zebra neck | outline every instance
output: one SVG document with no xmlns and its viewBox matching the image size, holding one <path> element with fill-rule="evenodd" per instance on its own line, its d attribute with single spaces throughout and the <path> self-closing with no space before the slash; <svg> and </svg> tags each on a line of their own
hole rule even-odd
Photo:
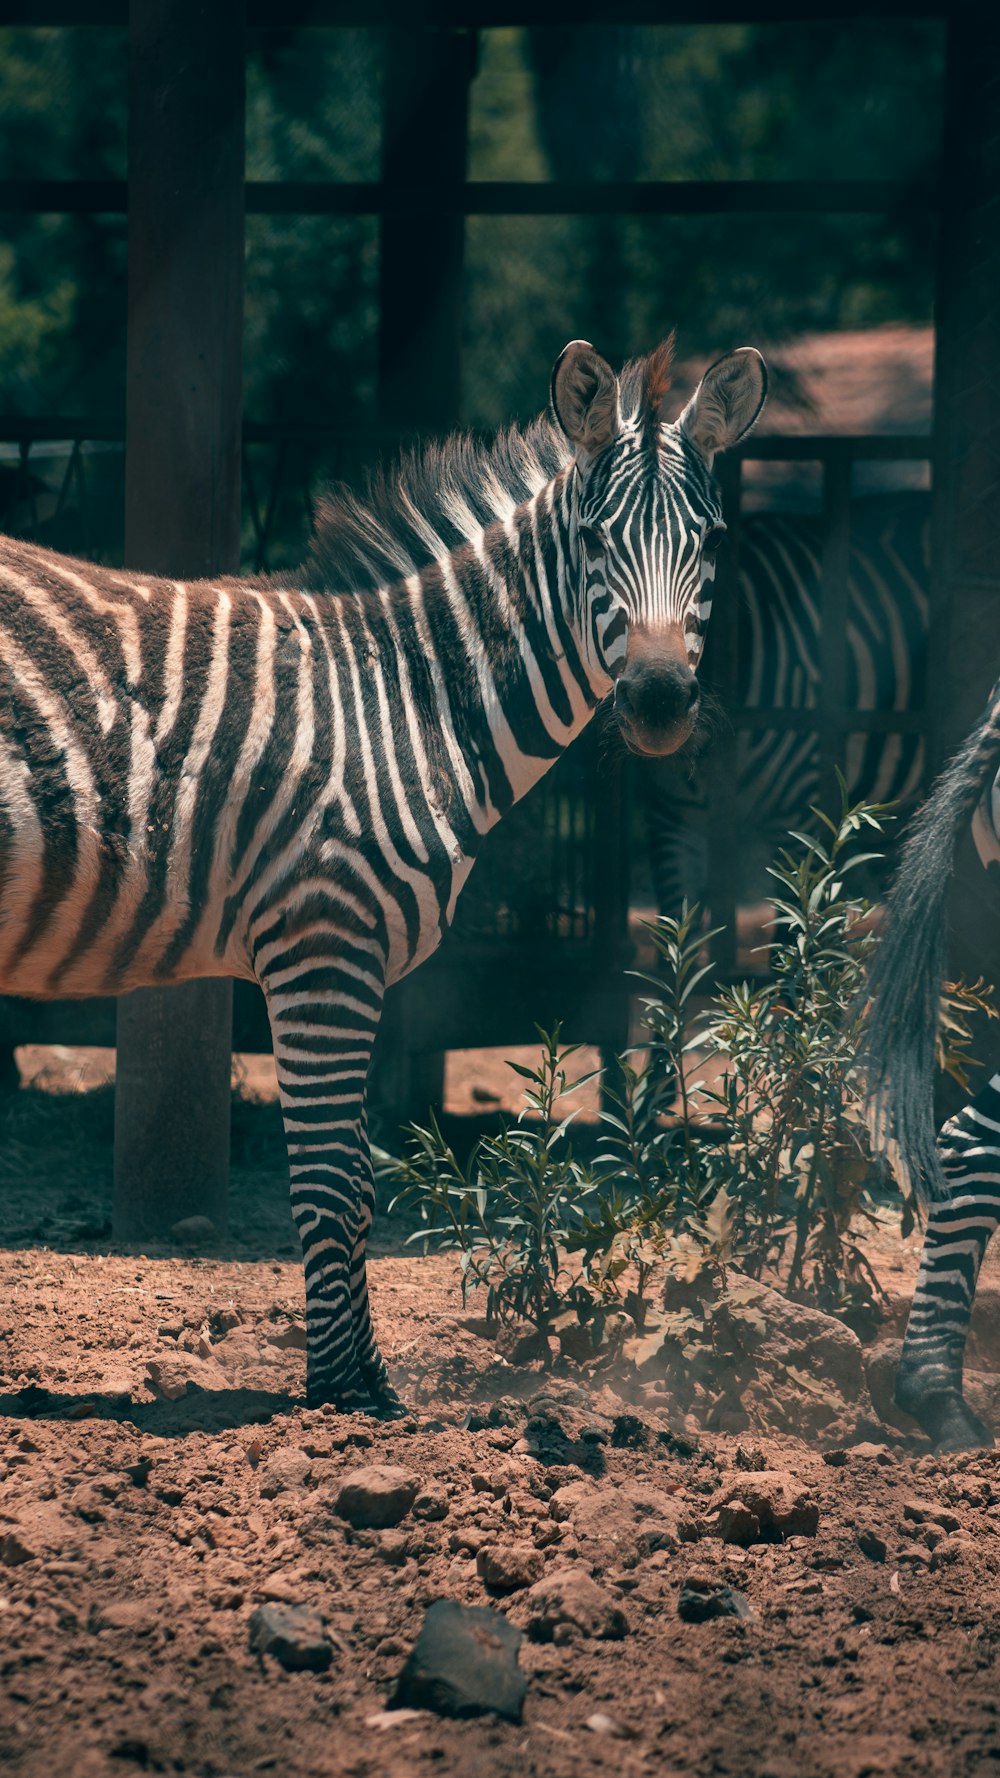
<svg viewBox="0 0 1000 1778">
<path fill-rule="evenodd" d="M 490 827 L 537 782 L 588 723 L 611 681 L 590 659 L 574 596 L 577 554 L 563 472 L 528 502 L 407 583 L 408 600 L 418 627 L 444 669 L 435 687 L 441 707 L 452 727 L 483 830 Z"/>
</svg>

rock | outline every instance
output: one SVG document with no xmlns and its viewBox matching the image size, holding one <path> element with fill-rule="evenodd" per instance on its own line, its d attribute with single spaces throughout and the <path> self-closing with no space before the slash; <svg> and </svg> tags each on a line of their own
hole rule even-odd
<svg viewBox="0 0 1000 1778">
<path fill-rule="evenodd" d="M 0 1563 L 9 1567 L 19 1566 L 36 1558 L 37 1552 L 28 1545 L 15 1530 L 0 1537 Z"/>
<path fill-rule="evenodd" d="M 861 1551 L 873 1561 L 884 1562 L 887 1552 L 887 1541 L 872 1527 L 863 1526 L 858 1528 L 856 1534 L 856 1540 Z"/>
<path fill-rule="evenodd" d="M 147 1380 L 154 1393 L 163 1400 L 174 1401 L 181 1399 L 191 1390 L 211 1391 L 225 1389 L 228 1385 L 224 1370 L 213 1360 L 206 1360 L 194 1354 L 172 1353 L 166 1356 L 149 1360 L 147 1364 Z"/>
<path fill-rule="evenodd" d="M 763 1316 L 767 1328 L 759 1345 L 768 1365 L 780 1370 L 787 1365 L 810 1374 L 815 1379 L 829 1381 L 840 1396 L 851 1403 L 863 1395 L 865 1376 L 863 1348 L 857 1335 L 838 1319 L 812 1307 L 792 1301 L 777 1290 L 754 1281 L 752 1307 Z"/>
<path fill-rule="evenodd" d="M 689 1574 L 682 1583 L 678 1598 L 678 1614 L 683 1621 L 699 1623 L 721 1617 L 750 1618 L 755 1615 L 746 1594 L 698 1574 Z"/>
<path fill-rule="evenodd" d="M 602 1712 L 596 1712 L 585 1719 L 585 1727 L 597 1734 L 612 1738 L 627 1739 L 631 1738 L 631 1731 L 622 1726 L 617 1720 Z"/>
<path fill-rule="evenodd" d="M 420 1488 L 418 1479 L 405 1470 L 393 1466 L 371 1465 L 351 1471 L 344 1479 L 336 1497 L 335 1512 L 356 1528 L 387 1528 L 398 1524 L 410 1509 Z"/>
<path fill-rule="evenodd" d="M 188 1247 L 197 1247 L 203 1245 L 215 1245 L 219 1239 L 219 1231 L 211 1219 L 202 1215 L 193 1215 L 176 1221 L 170 1228 L 171 1239 L 178 1244 Z"/>
<path fill-rule="evenodd" d="M 776 1541 L 795 1535 L 814 1536 L 818 1527 L 819 1509 L 803 1484 L 788 1471 L 739 1472 L 722 1484 L 709 1503 L 709 1515 L 718 1515 L 713 1529 L 727 1541 L 750 1543 L 760 1541 Z"/>
<path fill-rule="evenodd" d="M 281 1447 L 269 1456 L 261 1471 L 260 1492 L 263 1497 L 270 1499 L 287 1490 L 293 1490 L 304 1487 L 312 1475 L 312 1466 L 305 1452 L 293 1447 Z"/>
<path fill-rule="evenodd" d="M 947 1532 L 953 1532 L 962 1529 L 962 1522 L 958 1515 L 941 1503 L 922 1499 L 911 1499 L 903 1502 L 902 1513 L 904 1519 L 920 1524 L 937 1525 Z"/>
<path fill-rule="evenodd" d="M 307 1670 L 322 1672 L 328 1668 L 332 1659 L 333 1649 L 319 1615 L 299 1606 L 274 1603 L 258 1607 L 251 1616 L 249 1628 L 249 1650 L 262 1656 L 270 1654 L 288 1671 Z"/>
<path fill-rule="evenodd" d="M 526 1598 L 528 1633 L 532 1640 L 542 1642 L 565 1639 L 556 1633 L 566 1627 L 582 1636 L 604 1640 L 620 1640 L 629 1632 L 628 1618 L 616 1599 L 596 1583 L 583 1566 L 569 1566 L 555 1571 L 534 1584 Z"/>
<path fill-rule="evenodd" d="M 306 1351 L 308 1343 L 306 1326 L 302 1323 L 294 1322 L 267 1335 L 269 1344 L 281 1350 L 293 1350 Z"/>
<path fill-rule="evenodd" d="M 495 1592 L 507 1594 L 529 1587 L 541 1578 L 544 1568 L 544 1558 L 541 1551 L 531 1545 L 523 1544 L 500 1545 L 494 1544 L 480 1548 L 477 1557 L 477 1570 L 487 1587 Z"/>
<path fill-rule="evenodd" d="M 411 1509 L 414 1518 L 428 1522 L 436 1522 L 445 1519 L 448 1515 L 450 1508 L 449 1497 L 446 1489 L 441 1483 L 431 1482 L 423 1485 L 416 1494 Z"/>
<path fill-rule="evenodd" d="M 420 1634 L 399 1678 L 393 1703 L 404 1708 L 428 1708 L 445 1717 L 466 1718 L 493 1712 L 516 1723 L 521 1721 L 527 1681 L 517 1665 L 522 1632 L 489 1607 L 467 1607 L 451 1600 L 438 1600 L 428 1609 Z"/>
<path fill-rule="evenodd" d="M 619 1486 L 596 1486 L 591 1480 L 567 1483 L 556 1490 L 549 1503 L 550 1517 L 558 1523 L 570 1522 L 577 1537 L 587 1546 L 587 1555 L 593 1566 L 600 1568 L 630 1559 L 637 1560 L 656 1549 L 676 1550 L 685 1534 L 688 1515 L 676 1498 L 662 1490 L 639 1482 L 626 1482 Z"/>
<path fill-rule="evenodd" d="M 722 1505 L 718 1510 L 715 1527 L 716 1532 L 724 1541 L 745 1546 L 761 1541 L 761 1527 L 759 1519 L 740 1498 Z"/>
</svg>

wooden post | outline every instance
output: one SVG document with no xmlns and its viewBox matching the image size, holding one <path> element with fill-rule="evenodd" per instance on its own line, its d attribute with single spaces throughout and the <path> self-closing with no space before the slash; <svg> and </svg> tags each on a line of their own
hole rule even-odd
<svg viewBox="0 0 1000 1778">
<path fill-rule="evenodd" d="M 416 216 L 387 213 L 382 220 L 380 251 L 379 405 L 382 424 L 404 430 L 449 431 L 459 424 L 464 220 L 460 214 L 442 212 L 434 205 L 433 188 L 459 188 L 465 180 L 468 136 L 468 84 L 474 70 L 475 36 L 473 31 L 402 26 L 387 28 L 384 65 L 382 175 L 388 199 L 393 185 L 421 185 L 428 189 L 427 214 Z"/>
<path fill-rule="evenodd" d="M 236 570 L 239 561 L 243 233 L 245 0 L 131 0 L 129 34 L 127 445 L 125 543 L 128 566 L 175 577 L 196 578 Z M 113 1228 L 117 1239 L 134 1241 L 165 1234 L 174 1222 L 198 1212 L 224 1231 L 227 1216 L 232 983 L 213 981 L 136 992 L 119 1001 Z"/>
<path fill-rule="evenodd" d="M 460 422 L 462 291 L 464 219 L 459 213 L 443 213 L 434 206 L 433 189 L 461 187 L 466 175 L 468 135 L 468 88 L 475 61 L 475 32 L 463 29 L 433 29 L 407 25 L 386 28 L 383 85 L 382 176 L 389 199 L 393 185 L 422 185 L 428 192 L 427 213 L 418 216 L 387 213 L 382 218 L 380 245 L 379 415 L 383 425 L 404 432 L 449 432 Z M 445 1058 L 441 1052 L 413 1054 L 406 1034 L 420 1023 L 416 1008 L 427 989 L 421 976 L 390 992 L 373 1066 L 376 1077 L 373 1096 L 389 1120 L 425 1119 L 428 1105 L 443 1103 Z"/>
<path fill-rule="evenodd" d="M 949 20 L 942 220 L 937 295 L 933 549 L 934 618 L 929 689 L 933 720 L 932 759 L 938 767 L 980 715 L 992 683 L 1000 671 L 1000 398 L 1000 248 L 997 235 L 1000 183 L 1000 13 L 961 6 Z M 994 879 L 982 869 L 969 836 L 962 836 L 950 905 L 950 973 L 982 974 L 1000 990 L 1000 915 Z M 995 1027 L 983 1024 L 977 1033 L 976 1054 L 992 1070 L 1000 1060 Z"/>
</svg>

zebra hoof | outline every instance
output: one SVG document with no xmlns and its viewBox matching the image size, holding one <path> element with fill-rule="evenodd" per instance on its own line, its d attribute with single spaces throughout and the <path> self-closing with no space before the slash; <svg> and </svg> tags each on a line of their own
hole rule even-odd
<svg viewBox="0 0 1000 1778">
<path fill-rule="evenodd" d="M 931 1394 L 919 1399 L 911 1383 L 905 1392 L 905 1401 L 900 1401 L 897 1389 L 897 1404 L 913 1417 L 931 1440 L 936 1452 L 942 1452 L 993 1448 L 995 1441 L 992 1432 L 973 1411 L 959 1391 Z"/>
<path fill-rule="evenodd" d="M 408 1416 L 410 1411 L 403 1400 L 387 1381 L 372 1388 L 374 1405 L 372 1411 L 377 1418 L 384 1421 L 399 1420 Z"/>
</svg>

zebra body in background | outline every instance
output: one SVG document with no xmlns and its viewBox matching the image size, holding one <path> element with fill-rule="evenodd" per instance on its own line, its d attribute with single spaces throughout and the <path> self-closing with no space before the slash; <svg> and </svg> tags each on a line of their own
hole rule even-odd
<svg viewBox="0 0 1000 1778">
<path fill-rule="evenodd" d="M 929 610 L 929 500 L 922 492 L 859 499 L 852 507 L 847 604 L 847 704 L 861 710 L 902 711 L 920 707 L 924 696 Z M 742 519 L 739 563 L 738 705 L 799 710 L 815 707 L 821 678 L 822 527 L 819 516 L 765 511 Z M 737 735 L 738 821 L 734 847 L 743 869 L 738 898 L 753 902 L 767 895 L 766 867 L 790 829 L 805 826 L 820 790 L 816 738 L 808 733 L 742 730 Z M 640 780 L 654 893 L 661 913 L 677 914 L 683 899 L 706 901 L 708 802 L 697 763 L 687 779 L 681 765 L 662 759 L 641 765 Z M 851 800 L 911 803 L 920 791 L 924 766 L 923 740 L 917 735 L 855 734 L 846 738 L 845 775 Z"/>
<path fill-rule="evenodd" d="M 269 1013 L 290 1164 L 292 1209 L 303 1247 L 308 1331 L 307 1400 L 386 1414 L 401 1411 L 371 1329 L 364 1258 L 375 1193 L 366 1134 L 365 1081 L 385 990 L 437 946 L 484 835 L 573 741 L 607 697 L 626 745 L 650 755 L 683 745 L 698 720 L 697 666 L 707 614 L 705 541 L 722 523 L 712 459 L 753 425 L 767 392 L 762 359 L 744 348 L 714 364 L 676 422 L 664 422 L 670 343 L 616 377 L 590 345 L 571 342 L 553 370 L 550 417 L 481 446 L 461 437 L 431 448 L 371 485 L 365 504 L 343 495 L 322 511 L 305 566 L 286 578 L 185 584 L 96 567 L 5 538 L 0 547 L 0 990 L 39 997 L 91 996 L 221 974 L 259 982 Z"/>
<path fill-rule="evenodd" d="M 875 1129 L 881 1142 L 894 1141 L 921 1199 L 930 1206 L 922 1258 L 895 1384 L 896 1403 L 919 1421 L 940 1450 L 993 1445 L 992 1433 L 963 1399 L 963 1364 L 969 1321 L 982 1259 L 1000 1220 L 1000 1074 L 995 1074 L 959 1114 L 944 1124 L 936 1140 L 933 1125 L 934 1052 L 945 958 L 945 902 L 956 843 L 970 819 L 979 855 L 1000 888 L 1000 679 L 983 716 L 939 780 L 912 827 L 888 903 L 886 929 L 872 963 L 869 986 L 874 999 L 867 1027 L 864 1060 Z"/>
</svg>

